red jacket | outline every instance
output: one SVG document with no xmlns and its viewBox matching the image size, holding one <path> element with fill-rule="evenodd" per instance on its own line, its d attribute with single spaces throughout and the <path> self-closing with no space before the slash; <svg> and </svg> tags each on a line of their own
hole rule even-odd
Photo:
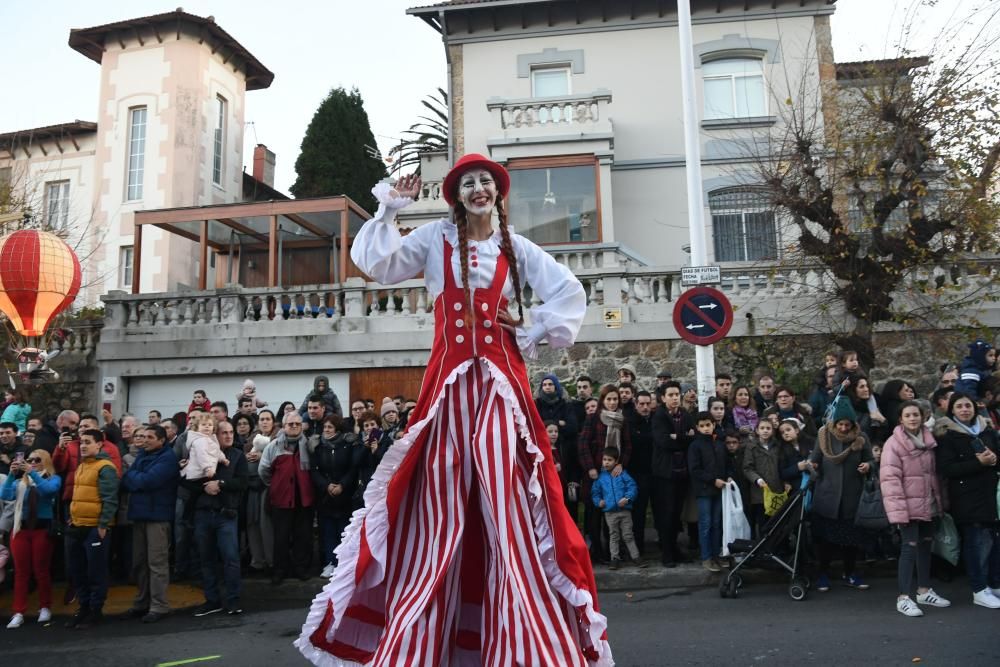
<svg viewBox="0 0 1000 667">
<path fill-rule="evenodd" d="M 64 501 L 72 501 L 76 470 L 80 463 L 79 440 L 73 440 L 64 448 L 57 445 L 52 457 L 54 469 L 64 479 L 62 496 Z M 122 474 L 122 464 L 121 457 L 118 447 L 105 439 L 102 444 L 102 451 L 109 455 L 116 468 L 119 478 Z"/>
<path fill-rule="evenodd" d="M 313 488 L 309 471 L 301 469 L 299 453 L 292 454 L 283 453 L 272 460 L 269 493 L 269 501 L 273 507 L 285 509 L 292 509 L 296 507 L 312 507 L 314 503 Z M 299 502 L 295 503 L 297 495 Z"/>
<path fill-rule="evenodd" d="M 206 396 L 205 402 L 199 405 L 193 401 L 190 403 L 187 412 L 188 415 L 195 410 L 199 410 L 205 412 L 209 412 L 211 405 L 211 400 Z"/>
</svg>

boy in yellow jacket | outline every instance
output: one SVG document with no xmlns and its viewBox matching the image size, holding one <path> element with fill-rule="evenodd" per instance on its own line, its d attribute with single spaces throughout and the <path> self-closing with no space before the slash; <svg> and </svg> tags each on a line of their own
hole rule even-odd
<svg viewBox="0 0 1000 667">
<path fill-rule="evenodd" d="M 85 430 L 80 433 L 80 452 L 81 460 L 76 472 L 74 489 L 70 509 L 70 524 L 66 532 L 67 555 L 73 582 L 77 587 L 78 610 L 66 624 L 68 628 L 84 629 L 101 623 L 103 619 L 102 610 L 107 593 L 109 551 L 111 542 L 110 531 L 117 510 L 119 480 L 116 467 L 107 454 L 102 451 L 103 436 L 99 430 Z"/>
</svg>

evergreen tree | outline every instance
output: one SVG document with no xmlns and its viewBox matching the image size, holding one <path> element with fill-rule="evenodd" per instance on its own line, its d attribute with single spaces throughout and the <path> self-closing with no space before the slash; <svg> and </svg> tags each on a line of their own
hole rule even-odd
<svg viewBox="0 0 1000 667">
<path fill-rule="evenodd" d="M 290 190 L 296 198 L 346 195 L 367 210 L 374 212 L 377 205 L 370 192 L 372 186 L 386 176 L 386 169 L 381 160 L 368 154 L 366 146 L 376 146 L 375 141 L 359 90 L 355 88 L 349 92 L 339 87 L 330 92 L 317 109 L 306 131 L 295 166 L 297 177 Z"/>
</svg>

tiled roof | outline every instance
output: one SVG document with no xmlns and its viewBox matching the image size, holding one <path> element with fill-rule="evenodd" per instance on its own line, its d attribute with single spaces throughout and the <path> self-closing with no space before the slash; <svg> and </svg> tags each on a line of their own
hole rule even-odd
<svg viewBox="0 0 1000 667">
<path fill-rule="evenodd" d="M 47 139 L 51 139 L 95 132 L 97 131 L 97 123 L 85 121 L 75 120 L 76 121 L 41 127 L 16 130 L 0 134 L 0 145 L 13 141 L 29 141 Z"/>
<path fill-rule="evenodd" d="M 203 17 L 185 12 L 179 8 L 172 12 L 130 19 L 82 29 L 71 29 L 69 39 L 69 46 L 96 62 L 101 63 L 105 41 L 110 34 L 118 31 L 127 30 L 131 31 L 129 36 L 138 35 L 139 28 L 152 28 L 156 39 L 162 41 L 163 36 L 173 32 L 179 35 L 182 23 L 193 24 L 205 33 L 206 38 L 214 40 L 218 45 L 229 52 L 230 59 L 237 58 L 243 62 L 247 80 L 246 84 L 247 90 L 263 89 L 269 87 L 275 75 L 234 38 L 217 24 L 213 16 Z"/>
<path fill-rule="evenodd" d="M 926 56 L 917 56 L 888 59 L 842 62 L 835 63 L 837 79 L 852 79 L 867 78 L 874 74 L 887 74 L 891 73 L 906 74 L 913 69 L 927 66 L 931 59 Z"/>
</svg>

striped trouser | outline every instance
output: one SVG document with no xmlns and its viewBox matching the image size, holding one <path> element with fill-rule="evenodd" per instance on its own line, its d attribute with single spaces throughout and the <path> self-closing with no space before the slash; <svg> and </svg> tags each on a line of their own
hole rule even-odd
<svg viewBox="0 0 1000 667">
<path fill-rule="evenodd" d="M 512 408 L 497 392 L 497 386 L 482 364 L 474 363 L 468 372 L 446 388 L 437 418 L 429 423 L 420 463 L 409 481 L 408 493 L 390 530 L 386 550 L 386 625 L 372 665 L 586 665 L 575 634 L 575 610 L 552 590 L 545 575 L 532 524 L 528 483 L 534 463 L 517 432 Z"/>
</svg>

